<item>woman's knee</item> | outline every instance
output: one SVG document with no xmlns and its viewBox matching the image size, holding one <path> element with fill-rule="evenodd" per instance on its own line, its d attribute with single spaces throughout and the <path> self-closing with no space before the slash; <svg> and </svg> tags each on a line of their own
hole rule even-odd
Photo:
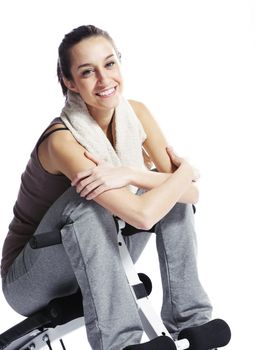
<svg viewBox="0 0 255 350">
<path fill-rule="evenodd" d="M 101 250 L 108 251 L 116 250 L 117 244 L 117 230 L 113 215 L 104 208 L 93 201 L 81 201 L 71 212 L 61 230 L 62 240 L 66 248 L 69 247 L 73 250 L 78 245 L 82 251 L 86 251 L 86 256 L 88 256 L 88 251 L 92 252 Z"/>
<path fill-rule="evenodd" d="M 86 225 L 93 226 L 100 222 L 107 226 L 109 222 L 113 222 L 113 217 L 106 209 L 99 205 L 94 201 L 89 201 L 81 197 L 76 191 L 74 187 L 70 187 L 57 199 L 49 209 L 41 221 L 36 231 L 36 233 L 44 232 L 60 228 L 66 225 L 76 222 L 82 222 Z"/>
<path fill-rule="evenodd" d="M 169 219 L 174 222 L 182 222 L 187 220 L 190 221 L 190 220 L 193 221 L 194 213 L 193 207 L 191 204 L 181 203 L 176 203 L 172 209 L 166 214 L 165 218 L 168 219 Z"/>
</svg>

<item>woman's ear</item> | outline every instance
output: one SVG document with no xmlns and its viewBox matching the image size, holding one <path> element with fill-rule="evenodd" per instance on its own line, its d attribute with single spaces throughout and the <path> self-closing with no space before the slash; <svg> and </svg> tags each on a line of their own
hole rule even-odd
<svg viewBox="0 0 255 350">
<path fill-rule="evenodd" d="M 78 91 L 73 81 L 71 80 L 66 79 L 68 78 L 62 77 L 64 83 L 67 88 L 68 89 L 74 92 L 78 93 Z"/>
</svg>

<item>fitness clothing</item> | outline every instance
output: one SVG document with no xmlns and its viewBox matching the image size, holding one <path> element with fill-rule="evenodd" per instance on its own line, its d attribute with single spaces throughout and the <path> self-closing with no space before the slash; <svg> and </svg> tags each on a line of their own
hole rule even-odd
<svg viewBox="0 0 255 350">
<path fill-rule="evenodd" d="M 37 153 L 40 143 L 54 131 L 45 133 L 50 127 L 56 124 L 63 124 L 60 118 L 56 118 L 51 123 L 39 139 L 31 154 L 29 161 L 24 172 L 21 177 L 21 183 L 17 199 L 13 209 L 14 216 L 12 221 L 9 226 L 9 231 L 5 240 L 2 251 L 1 272 L 2 278 L 7 272 L 9 267 L 31 237 L 35 231 L 40 221 L 53 202 L 70 186 L 70 180 L 63 175 L 57 175 L 51 174 L 44 170 L 38 158 L 38 154 Z"/>
<path fill-rule="evenodd" d="M 26 170 L 22 177 L 21 189 L 14 210 L 15 217 L 10 226 L 10 230 L 4 246 L 2 288 L 7 301 L 18 313 L 27 316 L 45 306 L 52 299 L 73 293 L 80 287 L 83 298 L 84 314 L 88 340 L 93 350 L 119 350 L 126 346 L 140 343 L 143 330 L 137 307 L 123 269 L 119 253 L 116 227 L 112 214 L 94 201 L 87 201 L 79 196 L 65 176 L 48 174 L 41 166 L 36 152 L 40 139 L 32 154 Z M 211 305 L 206 294 L 199 281 L 196 260 L 196 243 L 192 205 L 177 203 L 171 210 L 155 227 L 157 248 L 162 279 L 163 294 L 162 319 L 169 332 L 175 337 L 181 329 L 206 323 L 211 317 Z M 33 250 L 27 242 L 32 235 L 56 230 L 60 228 L 63 244 Z M 141 232 L 125 239 L 133 261 L 137 260 L 152 233 Z M 51 125 L 60 121 L 55 119 Z M 37 207 L 43 208 L 38 212 Z"/>
</svg>

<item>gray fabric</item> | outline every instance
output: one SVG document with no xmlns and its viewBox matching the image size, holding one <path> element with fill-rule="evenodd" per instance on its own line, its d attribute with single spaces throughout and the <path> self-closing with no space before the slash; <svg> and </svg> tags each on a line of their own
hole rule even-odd
<svg viewBox="0 0 255 350">
<path fill-rule="evenodd" d="M 80 286 L 83 296 L 85 321 L 88 339 L 93 350 L 119 350 L 125 346 L 139 343 L 142 335 L 142 327 L 138 312 L 120 260 L 115 223 L 111 214 L 93 201 L 86 201 L 77 195 L 74 188 L 70 188 L 53 204 L 44 217 L 35 233 L 36 234 L 61 228 L 63 244 L 34 250 L 27 244 L 11 266 L 3 283 L 3 291 L 8 302 L 16 311 L 24 315 L 28 315 L 46 305 L 51 299 L 73 293 Z M 192 207 L 187 205 L 178 204 L 156 225 L 157 239 L 164 294 L 162 313 L 163 320 L 170 332 L 177 333 L 181 328 L 203 323 L 210 319 L 211 307 L 207 297 L 198 280 L 195 257 L 195 240 L 192 222 L 193 218 Z M 137 259 L 150 237 L 150 233 L 140 233 L 125 239 L 133 260 Z"/>
<path fill-rule="evenodd" d="M 162 319 L 166 327 L 174 336 L 178 334 L 180 330 L 189 326 L 194 326 L 203 324 L 211 319 L 212 308 L 208 297 L 200 283 L 198 275 L 196 259 L 197 251 L 197 246 L 194 223 L 193 209 L 191 205 L 177 203 L 172 209 L 156 226 L 156 230 L 157 234 L 156 239 L 162 281 L 163 295 L 163 300 L 161 314 Z"/>
</svg>

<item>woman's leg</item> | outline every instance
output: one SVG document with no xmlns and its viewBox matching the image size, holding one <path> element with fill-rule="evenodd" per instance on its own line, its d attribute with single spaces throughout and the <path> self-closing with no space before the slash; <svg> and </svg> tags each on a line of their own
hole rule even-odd
<svg viewBox="0 0 255 350">
<path fill-rule="evenodd" d="M 177 203 L 172 209 L 156 226 L 156 239 L 161 273 L 163 290 L 163 303 L 161 313 L 162 320 L 167 328 L 173 335 L 177 335 L 181 329 L 202 324 L 210 320 L 212 308 L 209 299 L 200 283 L 198 276 L 196 257 L 196 238 L 194 226 L 194 218 L 192 205 Z"/>
<path fill-rule="evenodd" d="M 125 241 L 126 245 L 128 249 L 133 262 L 136 263 L 136 262 L 142 253 L 149 240 L 151 236 L 152 230 L 144 231 L 137 229 L 137 233 L 134 234 L 129 236 L 125 236 L 123 237 Z M 136 194 L 139 195 L 143 194 L 143 193 L 147 191 L 143 189 L 138 189 Z"/>
<path fill-rule="evenodd" d="M 14 309 L 25 315 L 29 314 L 46 305 L 51 299 L 74 292 L 79 285 L 83 296 L 84 313 L 88 339 L 93 349 L 98 350 L 119 350 L 128 345 L 139 343 L 142 335 L 142 327 L 135 302 L 125 276 L 119 254 L 116 227 L 111 214 L 93 201 L 86 201 L 77 195 L 74 188 L 70 188 L 57 200 L 45 215 L 35 234 L 61 229 L 62 239 L 63 244 L 34 250 L 28 244 L 12 265 L 3 286 L 4 292 L 7 300 Z"/>
</svg>

